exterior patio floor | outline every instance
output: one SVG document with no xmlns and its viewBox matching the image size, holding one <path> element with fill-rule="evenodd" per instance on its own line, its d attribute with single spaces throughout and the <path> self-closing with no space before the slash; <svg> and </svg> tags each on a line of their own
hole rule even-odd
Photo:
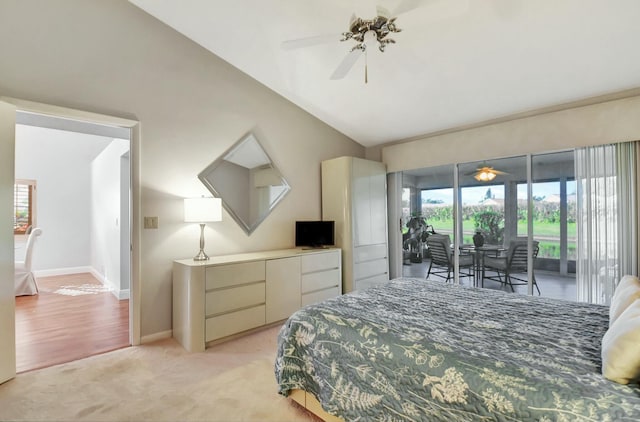
<svg viewBox="0 0 640 422">
<path fill-rule="evenodd" d="M 541 296 L 573 301 L 577 298 L 575 274 L 564 275 L 554 272 L 538 270 L 535 273 L 537 283 L 541 291 Z M 429 267 L 429 260 L 427 259 L 420 263 L 413 263 L 409 265 L 403 265 L 403 276 L 408 277 L 425 278 Z M 511 292 L 510 286 L 502 284 L 497 281 L 485 279 L 483 287 L 486 288 Z M 527 285 L 518 285 L 513 287 L 516 293 L 527 294 Z M 473 278 L 462 277 L 461 284 L 466 285 L 473 285 Z M 444 281 L 444 278 L 431 275 L 428 280 L 440 281 Z M 537 291 L 534 287 L 534 292 L 537 296 Z"/>
</svg>

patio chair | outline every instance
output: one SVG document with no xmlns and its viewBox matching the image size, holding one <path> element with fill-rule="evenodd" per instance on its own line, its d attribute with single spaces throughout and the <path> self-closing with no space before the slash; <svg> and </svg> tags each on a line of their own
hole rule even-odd
<svg viewBox="0 0 640 422">
<path fill-rule="evenodd" d="M 427 244 L 431 257 L 429 268 L 426 277 L 427 279 L 432 274 L 444 278 L 446 283 L 450 280 L 454 271 L 454 263 L 453 252 L 451 248 L 451 241 L 449 235 L 433 234 L 426 239 Z M 474 256 L 470 254 L 461 254 L 459 257 L 460 276 L 473 277 Z M 468 271 L 463 272 L 463 268 Z"/>
<path fill-rule="evenodd" d="M 528 269 L 528 251 L 527 240 L 512 240 L 507 249 L 505 255 L 496 257 L 484 257 L 483 270 L 495 271 L 497 276 L 485 277 L 484 278 L 498 281 L 503 284 L 508 284 L 514 293 L 514 285 L 528 285 L 528 280 L 514 276 L 514 274 L 526 274 Z M 533 261 L 535 267 L 535 260 L 539 251 L 539 241 L 533 241 Z M 540 296 L 541 293 L 536 281 L 535 275 L 532 271 L 532 281 Z"/>
</svg>

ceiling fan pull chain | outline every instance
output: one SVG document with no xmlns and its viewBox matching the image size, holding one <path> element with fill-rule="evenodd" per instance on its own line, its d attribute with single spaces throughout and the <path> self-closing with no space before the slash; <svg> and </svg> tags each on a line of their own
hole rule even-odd
<svg viewBox="0 0 640 422">
<path fill-rule="evenodd" d="M 368 63 L 367 56 L 367 52 L 365 49 L 365 84 L 369 83 L 368 82 Z"/>
</svg>

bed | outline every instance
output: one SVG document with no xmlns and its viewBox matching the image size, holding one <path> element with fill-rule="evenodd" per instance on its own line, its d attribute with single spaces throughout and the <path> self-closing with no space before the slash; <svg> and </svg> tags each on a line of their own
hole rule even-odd
<svg viewBox="0 0 640 422">
<path fill-rule="evenodd" d="M 345 420 L 419 421 L 494 421 L 611 421 L 640 420 L 640 389 L 637 384 L 620 385 L 601 376 L 601 340 L 609 325 L 609 307 L 467 287 L 420 279 L 400 278 L 385 285 L 346 295 L 303 308 L 289 318 L 279 333 L 275 372 L 280 394 L 292 397 L 327 420 L 331 414 Z"/>
</svg>

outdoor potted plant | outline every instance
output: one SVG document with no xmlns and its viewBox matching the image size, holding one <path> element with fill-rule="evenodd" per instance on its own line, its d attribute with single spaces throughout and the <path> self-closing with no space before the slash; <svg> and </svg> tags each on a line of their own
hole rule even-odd
<svg viewBox="0 0 640 422">
<path fill-rule="evenodd" d="M 433 231 L 432 226 L 428 225 L 426 219 L 418 214 L 410 218 L 406 225 L 408 229 L 403 244 L 404 249 L 409 251 L 409 259 L 411 263 L 422 263 L 424 247 L 427 238 Z M 431 232 L 427 229 L 431 227 Z"/>
<path fill-rule="evenodd" d="M 477 229 L 481 230 L 484 239 L 483 243 L 497 245 L 502 244 L 504 232 L 504 214 L 494 211 L 483 211 L 472 215 Z"/>
</svg>

